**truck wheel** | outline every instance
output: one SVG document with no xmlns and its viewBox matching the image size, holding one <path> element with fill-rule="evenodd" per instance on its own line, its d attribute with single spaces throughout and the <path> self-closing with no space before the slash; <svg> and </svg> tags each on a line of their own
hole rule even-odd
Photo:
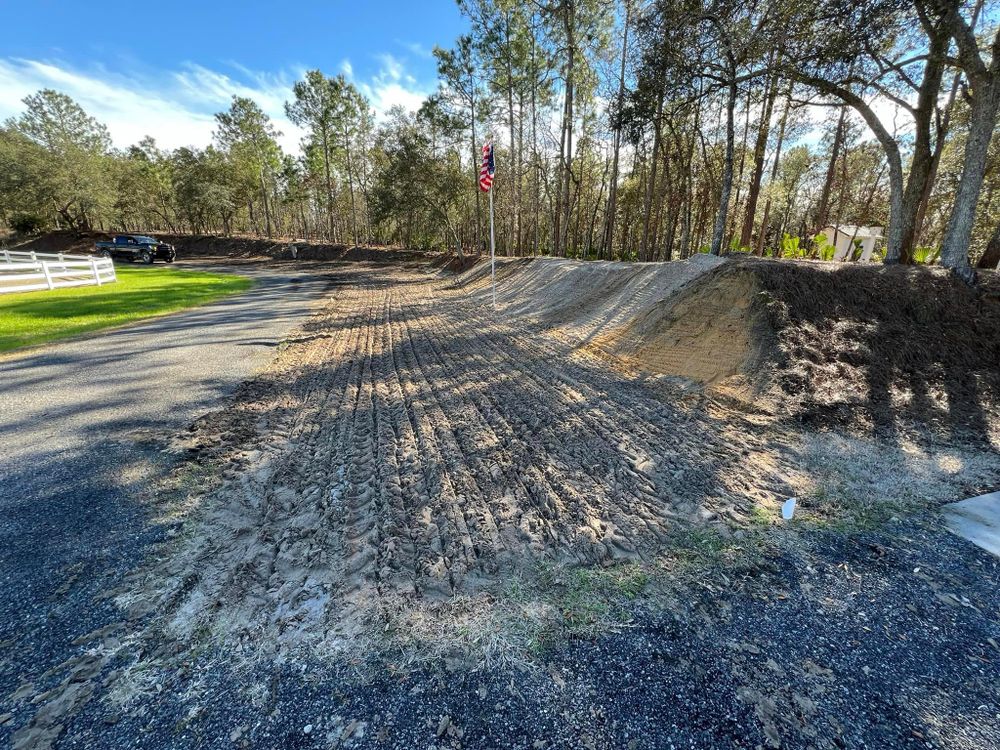
<svg viewBox="0 0 1000 750">
<path fill-rule="evenodd" d="M 153 257 L 151 253 L 147 250 L 140 253 L 140 261 L 145 264 L 153 264 Z"/>
<path fill-rule="evenodd" d="M 111 254 L 109 250 L 105 248 L 106 249 L 102 249 L 98 252 L 98 256 L 103 258 L 107 258 L 111 257 Z"/>
<path fill-rule="evenodd" d="M 167 263 L 173 263 L 175 259 L 175 255 L 168 255 L 165 259 L 166 264 Z"/>
</svg>

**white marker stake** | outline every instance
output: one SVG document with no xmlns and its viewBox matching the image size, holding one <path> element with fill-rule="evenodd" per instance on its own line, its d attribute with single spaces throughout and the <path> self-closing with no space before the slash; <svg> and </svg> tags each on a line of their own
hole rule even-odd
<svg viewBox="0 0 1000 750">
<path fill-rule="evenodd" d="M 490 229 L 491 268 L 492 294 L 492 302 L 495 310 L 496 306 L 495 264 L 494 219 L 492 183 L 489 190 Z"/>
<path fill-rule="evenodd" d="M 784 520 L 792 520 L 796 506 L 796 498 L 792 497 L 785 501 L 782 506 L 782 516 Z"/>
</svg>

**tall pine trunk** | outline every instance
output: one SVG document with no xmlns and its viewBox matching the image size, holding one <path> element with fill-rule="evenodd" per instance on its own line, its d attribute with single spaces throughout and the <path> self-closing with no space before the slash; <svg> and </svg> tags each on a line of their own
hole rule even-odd
<svg viewBox="0 0 1000 750">
<path fill-rule="evenodd" d="M 737 88 L 735 71 L 731 69 L 726 102 L 726 141 L 720 193 L 720 201 L 713 232 L 710 253 L 717 256 L 721 254 L 727 219 L 728 206 L 732 189 L 734 158 L 735 125 L 734 116 L 738 92 Z"/>
<path fill-rule="evenodd" d="M 777 177 L 788 118 L 791 106 L 791 86 L 789 88 L 779 126 L 773 163 L 769 180 L 772 186 Z M 765 203 L 755 254 L 759 256 L 763 255 L 772 201 L 769 194 Z"/>
<path fill-rule="evenodd" d="M 841 106 L 831 149 L 831 154 L 815 215 L 814 226 L 817 233 L 821 231 L 828 225 L 829 213 L 829 203 L 836 174 L 836 169 L 842 146 L 846 127 L 846 119 L 848 108 L 845 106 Z"/>
<path fill-rule="evenodd" d="M 740 248 L 749 248 L 751 242 L 765 161 L 767 143 L 770 132 L 770 122 L 777 93 L 777 75 L 773 75 L 770 81 L 762 112 L 753 154 L 754 166 L 748 191 L 746 210 L 740 238 Z"/>
<path fill-rule="evenodd" d="M 616 122 L 613 129 L 613 140 L 612 147 L 613 151 L 609 187 L 609 192 L 605 218 L 605 224 L 602 243 L 600 248 L 599 257 L 611 259 L 617 208 L 619 161 L 622 134 L 620 123 Z M 625 0 L 625 11 L 622 50 L 620 61 L 617 100 L 617 106 L 619 114 L 623 104 L 625 91 L 625 74 L 627 55 L 629 29 L 631 18 L 632 4 L 631 0 Z"/>
</svg>

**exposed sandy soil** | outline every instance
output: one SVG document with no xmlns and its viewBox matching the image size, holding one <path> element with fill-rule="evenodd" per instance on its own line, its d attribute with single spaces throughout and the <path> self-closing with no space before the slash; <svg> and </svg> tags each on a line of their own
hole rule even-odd
<svg viewBox="0 0 1000 750">
<path fill-rule="evenodd" d="M 690 262 L 636 266 L 525 259 L 498 261 L 498 310 L 491 308 L 487 262 L 464 270 L 351 262 L 330 266 L 331 293 L 300 332 L 286 341 L 270 367 L 240 388 L 232 402 L 168 440 L 178 466 L 153 505 L 168 531 L 166 540 L 121 590 L 109 592 L 123 620 L 79 639 L 87 654 L 51 670 L 60 685 L 31 699 L 37 713 L 15 733 L 18 748 L 56 740 L 67 720 L 99 692 L 141 721 L 142 707 L 172 683 L 190 692 L 178 699 L 192 721 L 221 671 L 261 675 L 273 706 L 278 670 L 324 664 L 361 672 L 373 655 L 383 678 L 428 663 L 508 669 L 531 665 L 549 637 L 613 632 L 631 625 L 640 592 L 646 609 L 670 623 L 676 613 L 691 630 L 673 644 L 675 671 L 656 700 L 656 715 L 693 674 L 697 700 L 723 692 L 703 724 L 720 737 L 746 735 L 776 748 L 785 733 L 826 748 L 844 733 L 840 687 L 856 678 L 818 664 L 815 641 L 801 636 L 828 607 L 844 616 L 826 627 L 823 660 L 844 665 L 855 648 L 836 636 L 864 614 L 841 582 L 842 559 L 816 554 L 817 530 L 871 558 L 888 557 L 906 592 L 882 570 L 865 608 L 884 604 L 900 632 L 912 627 L 925 584 L 914 584 L 922 541 L 906 539 L 906 559 L 893 557 L 891 532 L 863 544 L 839 530 L 884 528 L 944 502 L 995 487 L 1000 480 L 998 456 L 986 439 L 921 442 L 903 430 L 880 442 L 832 424 L 822 432 L 800 423 L 780 375 L 822 358 L 797 356 L 794 343 L 822 341 L 809 327 L 811 286 L 763 282 L 752 266 L 702 257 Z M 951 656 L 948 634 L 926 625 L 929 645 L 965 701 L 980 701 L 991 675 L 969 678 L 964 660 Z M 960 592 L 982 585 L 978 571 L 967 588 L 927 578 L 941 605 L 957 610 L 965 633 L 987 632 L 994 622 Z M 590 722 L 601 668 L 582 659 L 551 673 L 560 692 L 570 674 Z M 642 663 L 643 644 L 622 633 L 624 661 L 609 680 L 619 709 L 631 700 L 632 665 Z M 782 619 L 757 639 L 756 602 L 780 603 L 793 596 L 802 625 L 788 631 Z M 823 358 L 856 346 L 855 311 L 838 310 L 842 335 L 820 351 Z M 428 730 L 458 748 L 463 738 L 440 716 Z M 786 529 L 778 519 L 782 500 L 800 498 L 795 525 Z M 327 744 L 347 743 L 358 724 L 343 722 Z M 754 375 L 770 388 L 758 402 L 745 397 Z M 964 360 L 976 372 L 990 349 L 976 347 Z M 778 665 L 789 640 L 797 647 L 794 664 Z M 925 338 L 946 353 L 959 338 Z M 922 667 L 917 660 L 901 669 L 912 682 Z M 877 660 L 878 646 L 865 643 L 867 661 Z M 862 715 L 870 697 L 849 704 Z"/>
<path fill-rule="evenodd" d="M 898 433 L 929 435 L 933 438 L 1000 444 L 1000 273 L 984 271 L 976 288 L 969 288 L 942 269 L 734 258 L 726 261 L 703 255 L 682 263 L 658 264 L 583 263 L 550 259 L 516 259 L 497 262 L 498 306 L 506 317 L 596 354 L 626 373 L 685 377 L 708 387 L 712 394 L 738 398 L 745 406 L 820 427 L 839 427 L 889 438 Z M 489 266 L 484 262 L 461 275 L 457 282 L 483 304 L 489 301 Z"/>
<path fill-rule="evenodd" d="M 163 631 L 185 642 L 203 635 L 246 642 L 249 651 L 309 647 L 341 652 L 388 630 L 443 632 L 485 604 L 498 601 L 511 579 L 534 576 L 539 566 L 595 567 L 625 562 L 654 563 L 692 529 L 727 536 L 776 517 L 779 502 L 790 496 L 813 496 L 812 517 L 821 523 L 890 494 L 892 509 L 953 498 L 957 487 L 988 487 L 998 476 L 996 457 L 989 449 L 955 453 L 910 443 L 878 446 L 851 437 L 805 433 L 766 412 L 734 410 L 673 379 L 649 385 L 611 370 L 583 345 L 619 315 L 645 333 L 633 351 L 661 356 L 662 372 L 704 373 L 714 364 L 733 374 L 750 347 L 750 333 L 737 323 L 745 311 L 745 277 L 716 273 L 714 260 L 626 269 L 597 294 L 620 294 L 623 301 L 610 308 L 586 301 L 601 266 L 554 261 L 499 263 L 500 278 L 511 278 L 535 264 L 564 286 L 529 318 L 513 306 L 525 301 L 502 285 L 499 311 L 484 303 L 489 273 L 484 263 L 459 277 L 387 267 L 345 265 L 337 272 L 335 291 L 300 337 L 292 339 L 269 371 L 248 386 L 232 407 L 201 420 L 175 447 L 216 463 L 223 478 L 218 485 L 191 495 L 196 521 L 178 545 L 120 600 L 134 616 L 154 612 Z M 649 344 L 679 327 L 699 347 L 718 347 L 717 357 L 672 364 Z M 713 325 L 700 332 L 688 290 L 707 281 Z M 656 296 L 673 292 L 688 312 L 670 323 Z M 521 615 L 542 617 L 535 602 L 518 602 Z M 474 630 L 491 628 L 488 618 L 469 626 Z"/>
<path fill-rule="evenodd" d="M 342 272 L 337 290 L 300 340 L 292 341 L 264 388 L 225 417 L 204 419 L 193 438 L 210 443 L 225 425 L 224 443 L 236 442 L 239 453 L 224 485 L 203 500 L 203 524 L 159 574 L 164 589 L 143 604 L 168 614 L 169 629 L 185 639 L 204 626 L 229 635 L 270 633 L 275 643 L 319 635 L 332 646 L 363 618 L 380 617 L 381 597 L 433 601 L 497 588 L 506 576 L 534 562 L 597 565 L 616 561 L 653 559 L 674 534 L 694 524 L 746 523 L 757 503 L 770 503 L 787 491 L 781 471 L 743 461 L 752 439 L 723 434 L 704 413 L 665 403 L 593 363 L 571 362 L 559 340 L 522 334 L 450 286 L 412 272 L 355 267 Z"/>
</svg>

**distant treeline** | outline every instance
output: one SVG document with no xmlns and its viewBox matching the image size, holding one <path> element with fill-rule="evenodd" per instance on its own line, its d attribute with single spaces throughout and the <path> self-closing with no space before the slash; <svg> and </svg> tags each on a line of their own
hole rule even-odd
<svg viewBox="0 0 1000 750">
<path fill-rule="evenodd" d="M 0 128 L 0 221 L 23 231 L 57 226 L 321 238 L 336 242 L 379 242 L 471 252 L 486 247 L 486 202 L 476 188 L 481 144 L 492 137 L 496 151 L 496 228 L 499 253 L 664 261 L 706 251 L 825 257 L 827 248 L 813 238 L 828 224 L 885 226 L 885 262 L 940 262 L 971 282 L 973 265 L 994 267 L 1000 259 L 1000 147 L 994 135 L 1000 101 L 1000 40 L 995 15 L 976 2 L 949 0 L 606 0 L 459 0 L 473 30 L 448 49 L 436 48 L 440 87 L 415 113 L 396 109 L 377 124 L 370 104 L 351 81 L 312 70 L 295 87 L 285 112 L 308 133 L 298 154 L 283 153 L 271 120 L 252 100 L 235 96 L 228 111 L 219 113 L 212 145 L 163 151 L 149 138 L 124 151 L 113 149 L 106 128 L 62 93 L 46 90 L 24 99 L 25 111 Z"/>
</svg>

